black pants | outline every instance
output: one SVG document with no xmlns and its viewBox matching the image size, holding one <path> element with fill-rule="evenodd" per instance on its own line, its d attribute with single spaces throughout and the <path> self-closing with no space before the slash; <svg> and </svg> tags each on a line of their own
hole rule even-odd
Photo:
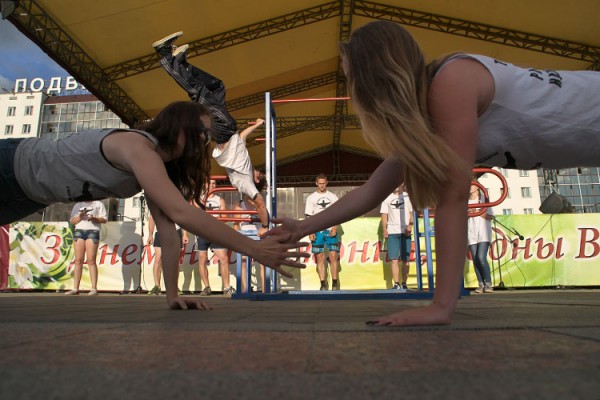
<svg viewBox="0 0 600 400">
<path fill-rule="evenodd" d="M 160 63 L 163 68 L 188 94 L 191 99 L 205 105 L 210 109 L 213 120 L 213 128 L 211 133 L 216 143 L 224 143 L 228 141 L 231 136 L 237 132 L 237 123 L 228 112 L 226 108 L 226 90 L 223 82 L 216 77 L 188 63 L 186 56 L 183 52 L 175 57 L 168 55 L 162 57 Z"/>
<path fill-rule="evenodd" d="M 32 200 L 24 193 L 16 179 L 14 168 L 14 159 L 16 150 L 18 145 L 22 139 L 2 139 L 0 142 L 0 226 L 14 222 L 46 207 L 47 205 L 38 203 Z"/>
</svg>

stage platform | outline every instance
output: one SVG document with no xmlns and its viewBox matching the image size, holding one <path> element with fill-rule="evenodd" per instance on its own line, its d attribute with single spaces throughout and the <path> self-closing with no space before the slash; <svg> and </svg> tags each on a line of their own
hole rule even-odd
<svg viewBox="0 0 600 400">
<path fill-rule="evenodd" d="M 285 290 L 275 293 L 263 293 L 259 292 L 241 293 L 236 293 L 231 297 L 235 299 L 265 301 L 307 300 L 404 300 L 412 299 L 416 300 L 433 299 L 433 292 L 412 290 L 403 291 L 388 289 L 382 289 L 380 290 L 336 290 L 338 291 L 326 290 L 322 291 L 318 290 L 313 290 L 291 291 Z M 463 291 L 462 295 L 469 295 L 471 291 Z"/>
<path fill-rule="evenodd" d="M 98 296 L 66 296 L 60 293 L 0 293 L 0 399 L 8 399 L 292 399 L 582 399 L 597 400 L 600 390 L 600 290 L 577 290 L 509 290 L 463 297 L 459 302 L 452 325 L 447 326 L 397 328 L 368 326 L 364 322 L 374 317 L 430 303 L 430 299 L 418 299 L 258 301 L 236 300 L 220 295 L 204 298 L 215 308 L 211 311 L 172 311 L 167 309 L 165 296 L 102 294 Z"/>
</svg>

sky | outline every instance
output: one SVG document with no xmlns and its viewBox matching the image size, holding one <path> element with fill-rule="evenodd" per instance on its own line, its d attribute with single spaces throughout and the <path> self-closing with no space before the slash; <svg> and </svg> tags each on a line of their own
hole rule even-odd
<svg viewBox="0 0 600 400">
<path fill-rule="evenodd" d="M 4 87 L 12 91 L 16 79 L 27 79 L 28 83 L 35 78 L 40 78 L 47 80 L 53 77 L 66 77 L 70 75 L 58 65 L 31 41 L 25 36 L 8 21 L 0 19 L 0 88 Z"/>
</svg>

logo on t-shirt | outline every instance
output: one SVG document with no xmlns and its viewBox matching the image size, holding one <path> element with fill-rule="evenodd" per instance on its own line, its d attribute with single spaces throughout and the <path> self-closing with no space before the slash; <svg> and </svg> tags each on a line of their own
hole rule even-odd
<svg viewBox="0 0 600 400">
<path fill-rule="evenodd" d="M 326 209 L 331 203 L 331 202 L 328 198 L 324 197 L 320 198 L 319 198 L 316 203 L 321 209 Z"/>
<path fill-rule="evenodd" d="M 400 209 L 404 204 L 405 203 L 403 199 L 395 198 L 390 204 L 393 208 L 398 209 Z"/>
<path fill-rule="evenodd" d="M 218 201 L 214 201 L 208 200 L 206 203 L 206 210 L 219 210 L 220 208 L 220 204 Z"/>
</svg>

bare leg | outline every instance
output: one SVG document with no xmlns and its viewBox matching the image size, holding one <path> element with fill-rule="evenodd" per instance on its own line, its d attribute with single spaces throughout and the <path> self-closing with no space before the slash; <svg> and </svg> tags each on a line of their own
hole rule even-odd
<svg viewBox="0 0 600 400">
<path fill-rule="evenodd" d="M 409 272 L 409 262 L 407 261 L 402 261 L 402 282 L 406 284 L 408 276 Z"/>
<path fill-rule="evenodd" d="M 79 238 L 75 243 L 75 249 L 74 272 L 74 284 L 73 289 L 79 291 L 80 283 L 82 275 L 82 266 L 84 261 L 85 253 L 85 240 Z"/>
<path fill-rule="evenodd" d="M 264 294 L 266 291 L 265 269 L 265 267 L 263 264 L 259 264 L 259 270 L 260 270 L 259 274 L 261 282 L 261 289 Z"/>
<path fill-rule="evenodd" d="M 242 256 L 242 266 L 241 270 L 242 278 L 241 276 L 242 286 L 242 293 L 246 293 L 248 292 L 247 281 L 247 260 L 246 256 Z"/>
<path fill-rule="evenodd" d="M 337 280 L 338 278 L 338 265 L 339 267 L 338 258 L 338 252 L 336 251 L 329 251 L 328 257 L 329 261 L 329 266 L 332 279 L 333 280 Z"/>
<path fill-rule="evenodd" d="M 317 253 L 319 254 L 315 254 L 315 258 L 317 266 L 317 270 L 320 281 L 326 281 L 327 279 L 325 268 L 325 257 L 324 253 Z"/>
<path fill-rule="evenodd" d="M 98 270 L 96 262 L 96 257 L 98 248 L 98 244 L 93 242 L 93 240 L 89 239 L 85 241 L 86 253 L 86 257 L 90 275 L 92 289 L 96 290 L 97 288 L 98 274 Z"/>
<path fill-rule="evenodd" d="M 163 269 L 162 266 L 162 252 L 160 247 L 155 247 L 155 261 L 153 267 L 153 274 L 154 278 L 155 286 L 161 287 L 161 278 Z"/>
<path fill-rule="evenodd" d="M 400 282 L 399 279 L 400 279 L 399 268 L 399 263 L 398 259 L 393 259 L 395 260 L 391 260 L 391 267 L 394 283 Z"/>
<path fill-rule="evenodd" d="M 199 271 L 203 287 L 205 288 L 210 286 L 208 272 L 207 264 L 208 260 L 208 255 L 207 251 L 200 251 L 199 254 L 199 262 L 198 260 Z"/>
<path fill-rule="evenodd" d="M 217 257 L 219 261 L 219 265 L 223 287 L 225 289 L 231 286 L 230 282 L 229 269 L 229 261 L 226 249 L 217 249 L 213 251 Z"/>
</svg>

